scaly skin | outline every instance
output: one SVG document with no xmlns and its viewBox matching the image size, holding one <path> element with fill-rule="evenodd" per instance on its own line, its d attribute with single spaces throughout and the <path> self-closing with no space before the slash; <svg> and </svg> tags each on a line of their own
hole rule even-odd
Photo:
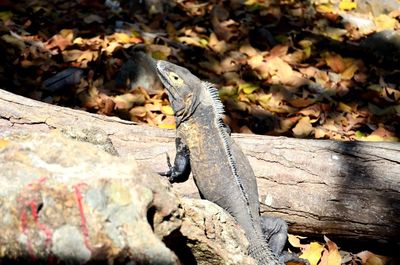
<svg viewBox="0 0 400 265">
<path fill-rule="evenodd" d="M 202 197 L 215 203 L 230 213 L 244 230 L 250 244 L 248 253 L 261 264 L 282 264 L 271 250 L 262 232 L 256 178 L 247 158 L 230 136 L 221 119 L 223 108 L 216 91 L 211 84 L 202 81 L 192 74 L 186 69 L 165 61 L 158 61 L 156 65 L 157 73 L 165 87 L 175 113 L 177 124 L 177 153 L 174 166 L 169 165 L 171 169 L 163 175 L 169 176 L 170 182 L 184 181 L 190 173 L 190 166 L 196 184 Z M 269 235 L 273 240 L 269 242 L 279 241 L 274 248 L 279 256 L 286 241 L 286 234 L 282 237 L 282 233 L 276 233 L 280 236 Z M 286 227 L 286 223 L 279 221 L 272 221 L 272 225 Z"/>
</svg>

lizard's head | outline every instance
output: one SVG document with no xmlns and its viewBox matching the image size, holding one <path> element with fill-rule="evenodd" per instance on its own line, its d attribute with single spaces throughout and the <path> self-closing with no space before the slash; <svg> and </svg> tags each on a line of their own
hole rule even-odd
<svg viewBox="0 0 400 265">
<path fill-rule="evenodd" d="M 166 61 L 159 60 L 156 64 L 156 70 L 159 77 L 166 89 L 177 119 L 179 125 L 180 120 L 184 119 L 192 113 L 198 105 L 200 96 L 199 96 L 201 84 L 201 80 L 194 75 L 187 69 Z"/>
</svg>

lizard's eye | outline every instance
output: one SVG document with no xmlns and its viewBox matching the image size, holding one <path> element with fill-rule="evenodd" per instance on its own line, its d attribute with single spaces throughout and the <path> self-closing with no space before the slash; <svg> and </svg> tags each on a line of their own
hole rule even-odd
<svg viewBox="0 0 400 265">
<path fill-rule="evenodd" d="M 175 73 L 170 71 L 168 75 L 171 82 L 172 83 L 176 86 L 182 86 L 184 85 L 184 81 Z"/>
</svg>

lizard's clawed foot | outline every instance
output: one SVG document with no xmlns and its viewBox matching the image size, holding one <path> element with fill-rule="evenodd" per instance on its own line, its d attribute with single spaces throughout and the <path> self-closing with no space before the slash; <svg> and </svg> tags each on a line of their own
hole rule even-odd
<svg viewBox="0 0 400 265">
<path fill-rule="evenodd" d="M 173 181 L 173 176 L 172 178 L 173 172 L 173 166 L 172 166 L 170 161 L 170 157 L 167 152 L 166 154 L 167 164 L 169 169 L 167 170 L 169 171 L 161 172 L 157 172 L 159 175 L 167 177 L 170 182 L 172 183 Z"/>
<path fill-rule="evenodd" d="M 285 251 L 280 255 L 279 260 L 282 264 L 285 264 L 287 262 L 294 262 L 300 264 L 310 265 L 309 261 L 305 259 L 299 258 L 300 257 L 296 254 L 294 253 L 290 253 Z"/>
</svg>

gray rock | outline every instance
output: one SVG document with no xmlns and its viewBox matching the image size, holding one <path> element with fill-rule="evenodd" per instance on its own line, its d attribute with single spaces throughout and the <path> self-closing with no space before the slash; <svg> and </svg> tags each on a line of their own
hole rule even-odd
<svg viewBox="0 0 400 265">
<path fill-rule="evenodd" d="M 4 214 L 0 215 L 0 263 L 7 261 L 17 264 L 56 262 L 66 264 L 102 263 L 151 264 L 255 264 L 253 260 L 246 255 L 247 243 L 243 232 L 229 214 L 211 202 L 193 199 L 180 199 L 174 192 L 167 180 L 150 171 L 130 157 L 120 157 L 112 155 L 99 146 L 71 139 L 58 132 L 47 133 L 0 133 L 0 211 Z"/>
</svg>

